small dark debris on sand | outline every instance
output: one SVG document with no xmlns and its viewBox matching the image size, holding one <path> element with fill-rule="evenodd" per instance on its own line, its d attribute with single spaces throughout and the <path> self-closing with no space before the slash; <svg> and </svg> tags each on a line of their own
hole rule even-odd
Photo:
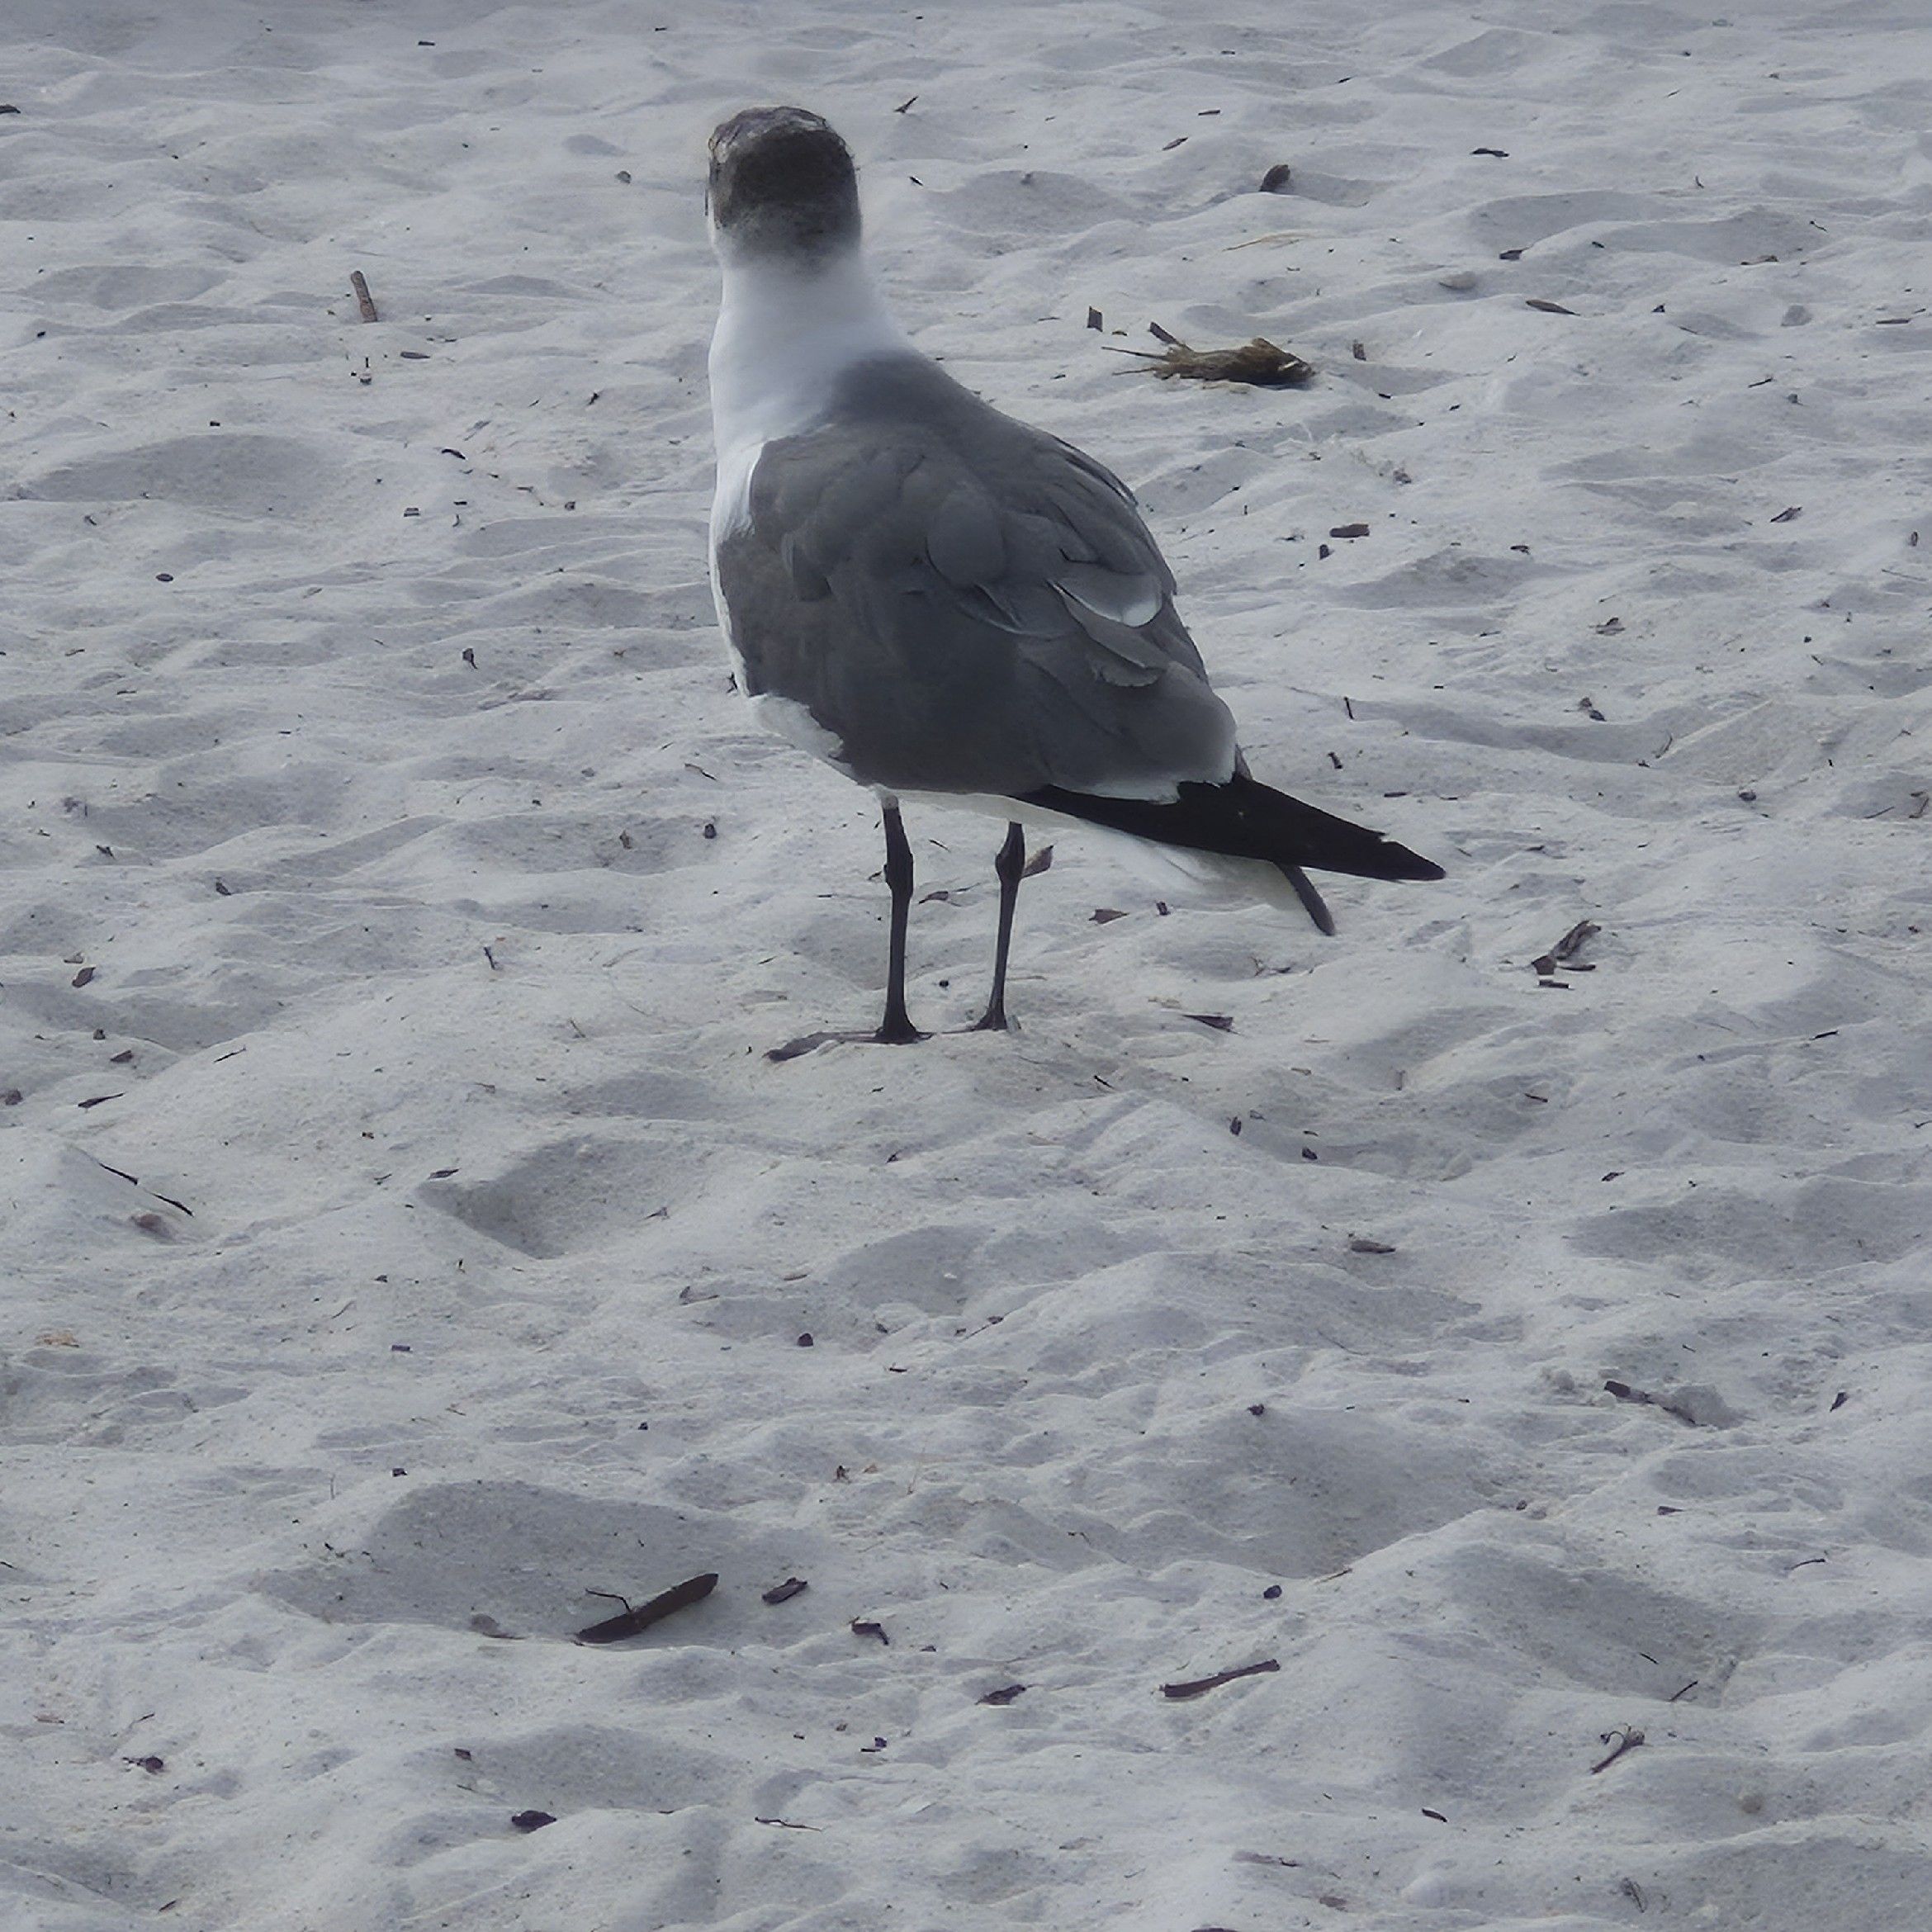
<svg viewBox="0 0 1932 1932">
<path fill-rule="evenodd" d="M 1228 1683 L 1252 1675 L 1278 1672 L 1281 1667 L 1277 1660 L 1271 1659 L 1228 1670 L 1205 1679 L 1163 1684 L 1162 1688 L 1163 1695 L 1171 1700 L 1184 1700 L 1198 1697 Z"/>
<path fill-rule="evenodd" d="M 1607 1379 L 1603 1385 L 1603 1389 L 1617 1400 L 1642 1406 L 1651 1406 L 1693 1427 L 1706 1426 L 1705 1421 L 1687 1401 L 1670 1395 L 1659 1395 L 1614 1379 Z"/>
<path fill-rule="evenodd" d="M 1594 967 L 1578 962 L 1574 957 L 1602 930 L 1599 925 L 1587 919 L 1578 921 L 1545 954 L 1530 963 L 1530 969 L 1542 978 L 1554 973 L 1560 964 L 1567 966 L 1570 971 L 1591 971 Z"/>
<path fill-rule="evenodd" d="M 1150 333 L 1167 346 L 1163 353 L 1116 348 L 1113 352 L 1131 355 L 1148 362 L 1149 372 L 1165 381 L 1178 377 L 1207 381 L 1229 381 L 1258 386 L 1298 386 L 1309 382 L 1316 373 L 1311 363 L 1258 336 L 1237 348 L 1197 351 L 1158 324 L 1150 324 Z"/>
<path fill-rule="evenodd" d="M 627 1607 L 622 1613 L 575 1632 L 577 1642 L 594 1645 L 615 1642 L 638 1634 L 665 1618 L 708 1597 L 718 1581 L 717 1573 L 705 1573 L 688 1579 L 634 1608 Z"/>
</svg>

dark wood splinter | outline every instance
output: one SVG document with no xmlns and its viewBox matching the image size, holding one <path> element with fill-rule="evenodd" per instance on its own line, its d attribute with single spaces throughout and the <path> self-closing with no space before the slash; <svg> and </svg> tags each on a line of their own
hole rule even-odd
<svg viewBox="0 0 1932 1932">
<path fill-rule="evenodd" d="M 1230 1669 L 1205 1679 L 1162 1685 L 1163 1695 L 1172 1700 L 1184 1700 L 1198 1697 L 1234 1681 L 1256 1674 L 1278 1672 L 1281 1667 L 1277 1660 L 1270 1659 L 1257 1663 Z"/>
<path fill-rule="evenodd" d="M 680 1584 L 637 1607 L 575 1633 L 579 1643 L 598 1645 L 616 1642 L 637 1635 L 665 1618 L 700 1601 L 710 1594 L 718 1581 L 717 1573 L 704 1573 Z"/>
</svg>

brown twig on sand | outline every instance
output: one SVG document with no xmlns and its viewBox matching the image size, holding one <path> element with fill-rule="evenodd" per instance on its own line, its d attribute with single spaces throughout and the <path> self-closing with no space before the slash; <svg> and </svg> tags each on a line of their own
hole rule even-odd
<svg viewBox="0 0 1932 1932">
<path fill-rule="evenodd" d="M 378 313 L 363 274 L 360 270 L 353 272 L 350 279 L 358 302 L 362 321 L 373 324 L 379 320 Z"/>
<path fill-rule="evenodd" d="M 718 1582 L 717 1573 L 705 1573 L 686 1580 L 641 1605 L 575 1633 L 577 1642 L 594 1645 L 621 1641 L 640 1632 L 664 1618 L 708 1597 Z"/>
<path fill-rule="evenodd" d="M 1603 1389 L 1618 1400 L 1641 1405 L 1653 1406 L 1691 1426 L 1710 1426 L 1711 1418 L 1700 1415 L 1696 1408 L 1681 1395 L 1656 1395 L 1612 1378 L 1603 1384 Z"/>
<path fill-rule="evenodd" d="M 1270 1659 L 1252 1664 L 1228 1670 L 1205 1679 L 1165 1684 L 1161 1687 L 1163 1696 L 1172 1700 L 1182 1700 L 1195 1698 L 1234 1681 L 1255 1674 L 1277 1672 L 1281 1668 L 1277 1660 Z"/>
<path fill-rule="evenodd" d="M 1316 373 L 1311 364 L 1258 336 L 1235 349 L 1198 351 L 1158 324 L 1150 324 L 1150 333 L 1167 346 L 1162 353 L 1103 345 L 1117 353 L 1131 355 L 1150 363 L 1149 372 L 1163 380 L 1181 377 L 1207 381 L 1231 381 L 1260 386 L 1292 386 L 1308 383 Z"/>
<path fill-rule="evenodd" d="M 1602 1772 L 1627 1752 L 1642 1745 L 1645 1741 L 1644 1733 L 1639 1730 L 1627 1727 L 1620 1731 L 1603 1734 L 1601 1741 L 1608 1743 L 1613 1735 L 1618 1740 L 1615 1746 L 1604 1758 L 1589 1768 L 1593 1775 Z"/>
</svg>

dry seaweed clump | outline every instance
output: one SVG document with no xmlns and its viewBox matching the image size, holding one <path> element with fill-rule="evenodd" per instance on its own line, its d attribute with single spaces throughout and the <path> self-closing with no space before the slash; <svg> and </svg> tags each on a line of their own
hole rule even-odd
<svg viewBox="0 0 1932 1932">
<path fill-rule="evenodd" d="M 1163 353 L 1122 350 L 1148 362 L 1150 372 L 1163 379 L 1184 378 L 1207 381 L 1231 381 L 1260 386 L 1297 386 L 1310 381 L 1316 372 L 1310 363 L 1259 336 L 1237 348 L 1199 351 L 1155 324 L 1149 331 L 1167 346 Z"/>
</svg>

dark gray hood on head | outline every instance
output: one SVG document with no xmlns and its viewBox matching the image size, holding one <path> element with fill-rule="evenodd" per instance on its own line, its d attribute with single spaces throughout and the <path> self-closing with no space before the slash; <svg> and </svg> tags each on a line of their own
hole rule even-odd
<svg viewBox="0 0 1932 1932">
<path fill-rule="evenodd" d="M 820 116 L 802 107 L 782 107 L 746 110 L 718 125 L 712 135 L 708 206 L 719 245 L 741 257 L 775 257 L 796 261 L 844 253 L 857 245 L 861 232 L 855 168 L 844 140 Z"/>
</svg>

